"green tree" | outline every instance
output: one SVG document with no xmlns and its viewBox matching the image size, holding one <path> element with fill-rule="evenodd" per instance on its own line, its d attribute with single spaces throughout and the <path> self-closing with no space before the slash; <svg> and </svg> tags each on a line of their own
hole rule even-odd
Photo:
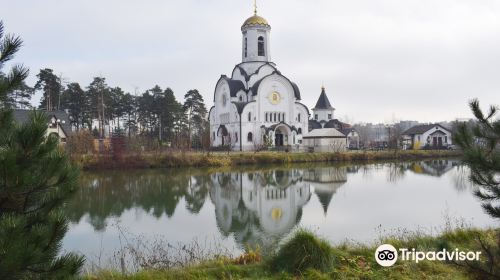
<svg viewBox="0 0 500 280">
<path fill-rule="evenodd" d="M 477 197 L 483 201 L 483 207 L 488 214 L 496 219 L 500 219 L 500 124 L 500 120 L 495 118 L 498 108 L 491 105 L 486 116 L 481 109 L 478 100 L 472 100 L 469 105 L 476 119 L 476 123 L 472 125 L 464 123 L 458 124 L 456 131 L 453 136 L 454 142 L 463 149 L 463 159 L 470 169 L 470 180 L 478 186 L 478 190 L 475 193 Z M 467 268 L 482 279 L 500 279 L 500 230 L 497 230 L 497 240 L 489 242 L 478 236 L 477 241 L 483 250 L 484 261 L 471 263 L 467 261 Z"/>
<path fill-rule="evenodd" d="M 475 194 L 484 202 L 483 207 L 487 213 L 496 218 L 500 219 L 500 205 L 495 203 L 500 200 L 500 181 L 498 177 L 500 174 L 500 119 L 493 120 L 498 110 L 495 106 L 491 106 L 487 115 L 485 116 L 481 109 L 477 100 L 473 100 L 470 104 L 471 109 L 478 122 L 471 127 L 465 124 L 457 125 L 457 131 L 454 135 L 454 142 L 464 150 L 464 160 L 471 169 L 471 180 L 481 188 Z"/>
<path fill-rule="evenodd" d="M 24 81 L 28 75 L 29 72 L 27 68 L 21 65 L 14 65 L 11 69 L 7 74 L 0 75 L 0 109 L 7 107 L 7 100 L 9 93 L 10 93 L 20 88 L 24 83 Z M 3 22 L 0 20 L 0 73 L 5 64 L 13 58 L 16 52 L 20 49 L 22 45 L 22 41 L 20 37 L 13 35 L 5 35 L 4 32 Z"/>
<path fill-rule="evenodd" d="M 123 109 L 125 113 L 125 125 L 127 128 L 128 137 L 130 138 L 131 137 L 131 133 L 136 131 L 137 127 L 136 117 L 137 105 L 135 96 L 133 96 L 129 93 L 128 93 L 124 95 L 122 102 Z"/>
<path fill-rule="evenodd" d="M 203 98 L 197 89 L 189 90 L 184 97 L 185 99 L 183 107 L 184 111 L 186 115 L 188 128 L 189 138 L 189 142 L 193 146 L 200 147 L 202 134 L 205 126 L 206 121 L 207 110 L 205 106 Z"/>
<path fill-rule="evenodd" d="M 20 109 L 25 108 L 32 108 L 30 101 L 34 93 L 34 88 L 30 87 L 23 81 L 20 86 L 6 93 L 4 100 L 2 101 L 3 105 L 7 108 L 16 108 Z M 2 73 L 0 73 L 0 79 L 5 79 L 5 75 Z"/>
<path fill-rule="evenodd" d="M 110 88 L 109 93 L 110 97 L 109 102 L 109 108 L 107 111 L 107 118 L 111 120 L 116 126 L 118 130 L 121 130 L 120 124 L 120 120 L 126 115 L 124 103 L 124 99 L 125 95 L 124 91 L 119 87 L 113 87 L 115 88 Z"/>
<path fill-rule="evenodd" d="M 39 108 L 41 109 L 45 109 L 46 111 L 59 110 L 60 102 L 61 95 L 63 87 L 61 83 L 60 78 L 54 74 L 52 69 L 46 68 L 41 70 L 37 76 L 38 80 L 35 85 L 35 90 L 41 90 L 43 94 Z"/>
<path fill-rule="evenodd" d="M 83 263 L 83 258 L 72 253 L 58 255 L 62 239 L 67 229 L 67 218 L 61 211 L 61 206 L 75 190 L 78 171 L 58 148 L 58 140 L 54 137 L 47 138 L 47 115 L 33 112 L 28 122 L 24 124 L 15 124 L 11 112 L 0 107 L 0 272 L 0 279 L 65 279 L 77 275 Z M 28 70 L 21 66 L 15 66 L 6 77 L 0 78 L 0 100 L 4 100 L 7 93 L 20 86 L 28 74 Z M 0 71 L 7 60 L 11 59 L 22 44 L 21 38 L 13 36 L 3 37 L 3 26 L 0 21 Z"/>
<path fill-rule="evenodd" d="M 0 279 L 65 279 L 69 276 L 77 274 L 83 264 L 83 258 L 73 253 L 58 255 L 62 240 L 67 230 L 67 219 L 61 210 L 62 205 L 76 191 L 78 171 L 69 161 L 64 153 L 58 149 L 58 141 L 56 137 L 46 137 L 47 127 L 47 116 L 43 113 L 37 113 L 33 112 L 28 123 L 20 125 L 15 125 L 11 117 L 3 118 L 0 125 L 3 129 L 0 139 L 0 197 Z"/>
<path fill-rule="evenodd" d="M 104 132 L 105 126 L 109 119 L 105 117 L 110 115 L 106 113 L 108 109 L 110 103 L 110 99 L 109 88 L 106 82 L 104 77 L 94 77 L 93 81 L 90 84 L 87 89 L 89 97 L 92 118 L 97 119 L 99 124 L 98 130 L 100 138 L 104 138 Z"/>
<path fill-rule="evenodd" d="M 176 125 L 181 122 L 184 117 L 182 104 L 179 103 L 176 98 L 172 89 L 168 88 L 163 92 L 162 108 L 163 108 L 161 116 L 164 131 L 165 135 L 165 138 L 172 142 L 175 136 Z"/>
<path fill-rule="evenodd" d="M 137 103 L 138 121 L 141 125 L 142 130 L 141 134 L 153 137 L 157 137 L 159 141 L 171 140 L 174 138 L 176 125 L 183 116 L 183 112 L 182 105 L 177 101 L 173 92 L 170 88 L 163 90 L 157 85 L 143 93 L 143 95 L 137 98 Z"/>
<path fill-rule="evenodd" d="M 138 117 L 137 119 L 140 125 L 141 129 L 140 134 L 152 136 L 154 132 L 154 128 L 156 125 L 156 119 L 154 115 L 155 113 L 153 107 L 154 102 L 154 98 L 152 94 L 150 89 L 137 98 L 137 109 Z"/>
<path fill-rule="evenodd" d="M 70 119 L 72 124 L 79 130 L 85 126 L 85 123 L 89 128 L 91 123 L 90 116 L 90 107 L 89 100 L 85 92 L 78 83 L 70 83 L 64 91 L 62 97 L 62 108 L 69 110 Z"/>
</svg>

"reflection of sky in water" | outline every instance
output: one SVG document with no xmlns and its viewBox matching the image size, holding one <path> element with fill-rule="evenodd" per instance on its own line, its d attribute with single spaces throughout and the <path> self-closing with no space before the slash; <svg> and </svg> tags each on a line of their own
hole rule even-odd
<svg viewBox="0 0 500 280">
<path fill-rule="evenodd" d="M 445 225 L 445 216 L 461 218 L 474 226 L 485 227 L 494 223 L 482 210 L 480 204 L 463 181 L 462 167 L 454 166 L 452 161 L 428 161 L 423 163 L 382 164 L 338 167 L 330 166 L 299 166 L 292 168 L 284 168 L 210 173 L 199 170 L 162 170 L 92 173 L 83 174 L 82 189 L 68 207 L 68 212 L 73 222 L 64 240 L 64 249 L 83 253 L 94 261 L 102 250 L 104 260 L 120 246 L 119 231 L 113 224 L 119 222 L 121 228 L 127 232 L 126 236 L 144 236 L 143 239 L 151 239 L 159 236 L 173 243 L 187 243 L 197 238 L 201 243 L 222 240 L 222 244 L 230 248 L 243 248 L 247 244 L 270 248 L 297 226 L 313 229 L 329 240 L 339 242 L 348 239 L 369 243 L 379 236 L 380 229 L 389 231 L 401 228 L 412 230 L 422 228 L 432 233 Z"/>
</svg>

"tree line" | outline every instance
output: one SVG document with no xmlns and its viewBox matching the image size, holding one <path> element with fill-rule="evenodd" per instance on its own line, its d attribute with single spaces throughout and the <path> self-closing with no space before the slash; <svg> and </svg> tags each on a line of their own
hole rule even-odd
<svg viewBox="0 0 500 280">
<path fill-rule="evenodd" d="M 207 110 L 202 96 L 197 89 L 190 90 L 185 94 L 183 101 L 177 100 L 172 89 L 168 87 L 164 89 L 157 85 L 137 95 L 126 92 L 121 88 L 109 86 L 104 77 L 94 77 L 91 83 L 85 87 L 76 82 L 64 83 L 62 77 L 55 74 L 54 70 L 46 68 L 39 71 L 35 85 L 31 87 L 22 82 L 21 86 L 8 92 L 4 104 L 11 108 L 31 108 L 31 97 L 38 92 L 42 95 L 38 109 L 47 111 L 64 110 L 68 111 L 71 124 L 76 131 L 85 130 L 90 130 L 95 138 L 103 138 L 107 135 L 121 134 L 130 137 L 138 135 L 177 147 L 191 143 L 191 147 L 200 148 L 205 146 L 209 136 L 207 116 Z"/>
</svg>

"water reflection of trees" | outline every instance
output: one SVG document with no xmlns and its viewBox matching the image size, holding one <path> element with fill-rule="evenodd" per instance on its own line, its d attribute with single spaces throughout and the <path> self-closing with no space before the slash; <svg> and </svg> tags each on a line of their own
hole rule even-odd
<svg viewBox="0 0 500 280">
<path fill-rule="evenodd" d="M 72 223 L 78 223 L 84 215 L 88 214 L 90 224 L 97 230 L 103 230 L 106 226 L 106 219 L 110 217 L 120 217 L 124 211 L 137 207 L 141 208 L 158 219 L 164 214 L 170 217 L 174 214 L 177 205 L 181 198 L 185 197 L 188 209 L 195 214 L 203 205 L 207 191 L 206 180 L 197 176 L 191 177 L 183 173 L 172 174 L 164 171 L 129 171 L 125 172 L 83 173 L 80 179 L 81 189 L 67 205 L 67 212 Z"/>
</svg>

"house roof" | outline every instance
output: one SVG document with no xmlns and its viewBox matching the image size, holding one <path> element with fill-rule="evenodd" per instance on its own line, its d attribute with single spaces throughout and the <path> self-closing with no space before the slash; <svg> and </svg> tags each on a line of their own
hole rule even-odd
<svg viewBox="0 0 500 280">
<path fill-rule="evenodd" d="M 314 108 L 315 109 L 334 109 L 331 104 L 325 92 L 325 88 L 323 87 L 322 86 L 322 91 L 316 104 Z"/>
<path fill-rule="evenodd" d="M 48 121 L 49 120 L 53 117 L 57 119 L 61 120 L 60 125 L 66 135 L 67 135 L 72 132 L 71 128 L 71 124 L 69 119 L 69 115 L 64 111 L 50 111 L 48 112 L 44 111 L 47 116 Z M 28 122 L 30 118 L 30 113 L 34 110 L 16 109 L 14 110 L 13 111 L 13 116 L 15 121 L 19 123 L 24 123 Z"/>
<path fill-rule="evenodd" d="M 403 132 L 403 135 L 409 135 L 422 134 L 433 128 L 437 126 L 444 130 L 449 131 L 448 129 L 439 124 L 427 124 L 425 125 L 420 125 L 414 126 Z"/>
<path fill-rule="evenodd" d="M 303 136 L 303 138 L 345 138 L 346 136 L 335 128 L 322 128 L 320 129 L 315 129 L 308 133 L 307 135 Z"/>
</svg>

